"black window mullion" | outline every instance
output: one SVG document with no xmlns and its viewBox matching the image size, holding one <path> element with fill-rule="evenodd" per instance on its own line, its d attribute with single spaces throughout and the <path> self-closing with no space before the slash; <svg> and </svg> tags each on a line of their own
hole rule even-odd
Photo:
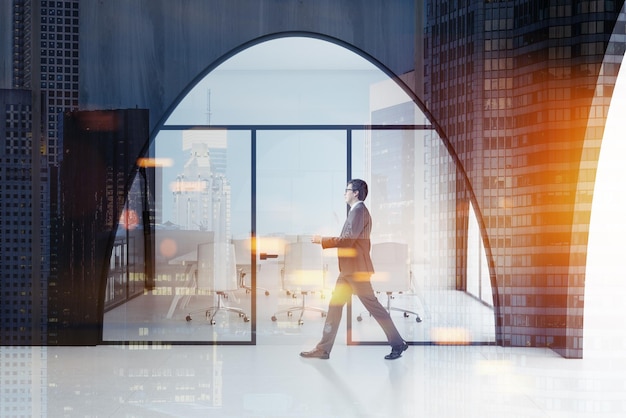
<svg viewBox="0 0 626 418">
<path fill-rule="evenodd" d="M 251 307 L 251 339 L 252 337 L 251 344 L 256 346 L 256 330 L 257 306 L 256 302 L 257 266 L 257 257 L 256 232 L 257 228 L 256 221 L 256 197 L 257 175 L 256 160 L 257 162 L 257 130 L 253 128 L 250 132 L 251 148 L 251 223 L 251 241 L 252 245 L 251 252 Z"/>
</svg>

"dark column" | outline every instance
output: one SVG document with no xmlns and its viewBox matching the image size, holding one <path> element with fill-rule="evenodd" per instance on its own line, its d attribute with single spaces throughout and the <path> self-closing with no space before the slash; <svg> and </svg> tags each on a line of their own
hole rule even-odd
<svg viewBox="0 0 626 418">
<path fill-rule="evenodd" d="M 60 222 L 58 278 L 55 306 L 50 307 L 58 317 L 58 345 L 92 345 L 101 341 L 104 297 L 111 253 L 119 222 L 132 181 L 137 172 L 136 162 L 142 151 L 146 149 L 149 139 L 147 110 L 121 110 L 66 113 L 63 124 L 63 157 L 60 173 Z"/>
</svg>

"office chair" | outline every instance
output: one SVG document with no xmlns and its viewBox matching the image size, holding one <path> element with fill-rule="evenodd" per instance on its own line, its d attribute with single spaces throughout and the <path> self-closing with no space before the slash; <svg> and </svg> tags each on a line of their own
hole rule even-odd
<svg viewBox="0 0 626 418">
<path fill-rule="evenodd" d="M 422 322 L 420 315 L 416 312 L 410 310 L 392 306 L 392 302 L 394 293 L 402 294 L 411 290 L 412 274 L 410 267 L 410 261 L 408 248 L 407 244 L 396 242 L 387 242 L 381 243 L 373 244 L 371 254 L 375 272 L 372 276 L 371 281 L 374 291 L 378 293 L 385 293 L 387 297 L 386 308 L 389 312 L 394 311 L 402 312 L 404 317 L 407 318 L 411 315 L 415 315 L 417 322 Z M 362 321 L 362 314 L 358 314 L 357 320 Z"/>
<path fill-rule="evenodd" d="M 219 243 L 204 243 L 198 245 L 197 252 L 197 288 L 214 294 L 218 304 L 195 312 L 205 312 L 205 317 L 210 321 L 211 325 L 216 325 L 215 316 L 220 311 L 224 311 L 236 313 L 242 318 L 244 322 L 249 322 L 249 318 L 245 311 L 239 308 L 226 306 L 223 301 L 228 298 L 228 294 L 239 288 L 239 282 L 235 262 L 235 249 L 233 244 Z M 187 322 L 192 320 L 192 313 L 189 313 L 186 317 Z"/>
<path fill-rule="evenodd" d="M 176 292 L 170 304 L 166 318 L 171 319 L 181 300 L 180 308 L 186 308 L 197 286 L 196 276 L 197 272 L 197 250 L 196 250 L 177 257 L 169 261 L 168 264 L 181 266 L 184 270 L 184 276 L 187 278 L 186 283 L 186 288 L 189 292 Z"/>
<path fill-rule="evenodd" d="M 284 255 L 284 266 L 281 272 L 282 282 L 286 290 L 295 298 L 298 293 L 302 296 L 302 301 L 301 305 L 292 307 L 275 312 L 271 319 L 273 321 L 277 321 L 277 315 L 285 313 L 290 317 L 296 312 L 301 312 L 298 321 L 299 326 L 303 324 L 303 315 L 305 311 L 311 311 L 320 312 L 322 317 L 326 317 L 327 311 L 321 308 L 306 305 L 306 298 L 308 294 L 317 291 L 322 291 L 324 284 L 324 267 L 321 246 L 308 242 L 294 242 L 286 245 Z"/>
<path fill-rule="evenodd" d="M 246 283 L 246 276 L 251 275 L 252 268 L 253 264 L 251 259 L 252 247 L 250 238 L 245 239 L 234 239 L 233 242 L 235 250 L 235 254 L 236 266 L 238 274 L 240 287 L 246 290 L 246 294 L 252 292 L 252 287 Z M 260 286 L 256 286 L 256 290 L 262 290 L 266 296 L 270 294 L 269 290 Z M 257 274 L 260 268 L 260 264 L 257 264 Z"/>
</svg>

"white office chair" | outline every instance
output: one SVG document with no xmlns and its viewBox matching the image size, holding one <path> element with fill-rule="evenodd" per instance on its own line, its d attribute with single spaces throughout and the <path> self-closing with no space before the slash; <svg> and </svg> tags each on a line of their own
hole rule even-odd
<svg viewBox="0 0 626 418">
<path fill-rule="evenodd" d="M 236 266 L 239 278 L 239 287 L 244 288 L 248 294 L 252 289 L 251 284 L 246 284 L 246 276 L 251 277 L 253 263 L 251 257 L 252 247 L 250 238 L 245 239 L 234 239 L 233 242 L 235 250 L 235 254 Z M 270 294 L 269 290 L 262 287 L 256 286 L 256 290 L 262 290 L 266 296 Z M 257 263 L 257 275 L 261 265 Z"/>
<path fill-rule="evenodd" d="M 167 263 L 171 265 L 178 265 L 184 268 L 184 275 L 187 279 L 186 284 L 188 292 L 176 292 L 171 302 L 166 318 L 171 319 L 180 302 L 181 308 L 186 308 L 197 288 L 197 282 L 196 278 L 197 274 L 197 250 L 195 250 L 174 258 Z"/>
<path fill-rule="evenodd" d="M 277 321 L 277 315 L 285 313 L 289 316 L 292 316 L 294 312 L 301 312 L 298 321 L 299 326 L 303 324 L 303 315 L 306 310 L 320 312 L 323 318 L 328 312 L 322 308 L 306 306 L 306 297 L 309 293 L 317 291 L 322 291 L 324 286 L 324 273 L 325 273 L 321 246 L 308 242 L 296 242 L 285 245 L 284 261 L 284 266 L 281 272 L 283 285 L 287 291 L 295 297 L 299 293 L 302 298 L 302 302 L 300 306 L 296 306 L 278 311 L 271 317 L 272 321 Z"/>
<path fill-rule="evenodd" d="M 394 293 L 403 293 L 411 290 L 412 273 L 410 267 L 410 262 L 408 245 L 404 243 L 392 242 L 381 243 L 373 244 L 371 254 L 375 272 L 372 276 L 371 281 L 374 291 L 380 293 L 385 293 L 387 297 L 386 309 L 390 312 L 395 311 L 403 312 L 403 316 L 408 318 L 411 315 L 415 315 L 417 322 L 422 322 L 420 315 L 416 312 L 409 310 L 392 306 L 391 303 L 394 297 Z M 362 313 L 357 316 L 358 321 L 362 321 Z"/>
<path fill-rule="evenodd" d="M 239 308 L 229 307 L 224 304 L 223 300 L 228 298 L 229 292 L 233 292 L 239 288 L 238 276 L 235 263 L 235 250 L 233 244 L 219 243 L 204 243 L 198 245 L 197 252 L 197 288 L 214 294 L 217 300 L 216 305 L 197 311 L 205 313 L 205 317 L 210 321 L 211 325 L 215 324 L 215 316 L 220 311 L 226 311 L 236 313 L 242 318 L 244 322 L 248 322 L 249 318 L 245 311 Z M 186 318 L 187 322 L 192 320 L 192 313 L 189 313 Z"/>
</svg>

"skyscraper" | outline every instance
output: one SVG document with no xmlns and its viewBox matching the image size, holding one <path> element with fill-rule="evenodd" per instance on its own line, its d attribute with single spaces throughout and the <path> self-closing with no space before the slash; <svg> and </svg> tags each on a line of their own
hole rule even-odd
<svg viewBox="0 0 626 418">
<path fill-rule="evenodd" d="M 57 125 L 59 115 L 66 111 L 78 109 L 79 77 L 79 4 L 78 0 L 64 1 L 13 0 L 14 9 L 13 87 L 31 89 L 41 94 L 42 108 L 43 139 L 41 145 L 43 154 L 47 156 L 48 163 L 53 164 L 57 163 L 59 150 Z"/>
<path fill-rule="evenodd" d="M 13 206 L 12 213 L 7 213 L 2 227 L 5 244 L 11 242 L 16 245 L 4 246 L 6 252 L 2 261 L 3 286 L 8 289 L 0 295 L 4 315 L 20 315 L 12 325 L 4 321 L 1 336 L 3 344 L 43 344 L 47 342 L 48 279 L 54 271 L 55 248 L 51 243 L 51 230 L 54 226 L 51 209 L 50 174 L 57 168 L 61 147 L 58 135 L 58 123 L 64 111 L 78 109 L 79 45 L 79 1 L 13 0 L 11 6 L 12 37 L 11 68 L 11 89 L 0 92 L 0 100 L 4 105 L 2 114 L 6 121 L 6 141 L 3 145 L 3 165 L 4 174 L 0 180 L 3 192 L 8 195 L 10 190 L 15 191 L 2 209 L 8 211 Z"/>
<path fill-rule="evenodd" d="M 189 152 L 189 158 L 185 164 L 183 172 L 178 175 L 173 189 L 174 205 L 174 218 L 176 224 L 187 230 L 206 230 L 214 232 L 214 239 L 223 241 L 231 238 L 230 233 L 230 184 L 226 176 L 226 162 L 227 142 L 226 131 L 187 131 L 183 133 L 183 150 Z"/>
<path fill-rule="evenodd" d="M 13 321 L 3 321 L 2 344 L 41 344 L 46 342 L 47 316 L 47 287 L 54 257 L 51 250 L 50 237 L 50 168 L 58 163 L 58 144 L 57 121 L 64 110 L 78 108 L 78 1 L 48 1 L 14 0 L 11 5 L 12 55 L 10 77 L 4 75 L 3 80 L 11 79 L 11 90 L 4 90 L 0 93 L 4 111 L 6 141 L 3 145 L 3 163 L 2 189 L 7 196 L 10 190 L 15 190 L 2 210 L 8 211 L 2 228 L 5 244 L 11 242 L 16 245 L 6 245 L 3 260 L 3 286 L 8 288 L 2 295 L 3 315 L 20 316 Z"/>
<path fill-rule="evenodd" d="M 458 203 L 454 209 L 457 221 L 456 272 L 459 289 L 464 285 L 468 206 L 473 191 L 484 228 L 491 274 L 501 291 L 495 295 L 497 343 L 515 346 L 547 346 L 568 357 L 582 356 L 582 330 L 585 259 L 590 205 L 604 117 L 619 64 L 602 63 L 619 9 L 614 1 L 577 2 L 573 1 L 549 2 L 534 0 L 498 2 L 465 0 L 444 2 L 428 0 L 426 4 L 426 45 L 424 57 L 427 105 L 453 145 L 472 184 L 472 190 L 460 179 L 456 179 L 456 194 Z"/>
<path fill-rule="evenodd" d="M 45 282 L 31 277 L 31 267 L 34 261 L 31 251 L 33 235 L 31 231 L 33 211 L 39 209 L 32 206 L 31 170 L 32 126 L 32 104 L 30 91 L 18 89 L 0 90 L 0 108 L 2 112 L 0 127 L 0 138 L 4 139 L 0 148 L 0 179 L 2 204 L 0 208 L 0 261 L 2 268 L 0 275 L 0 320 L 1 326 L 0 343 L 8 345 L 37 344 L 45 342 L 44 336 L 38 336 L 38 332 L 33 333 L 33 329 L 40 330 L 46 324 L 45 313 L 46 300 L 41 298 L 45 293 Z"/>
</svg>

